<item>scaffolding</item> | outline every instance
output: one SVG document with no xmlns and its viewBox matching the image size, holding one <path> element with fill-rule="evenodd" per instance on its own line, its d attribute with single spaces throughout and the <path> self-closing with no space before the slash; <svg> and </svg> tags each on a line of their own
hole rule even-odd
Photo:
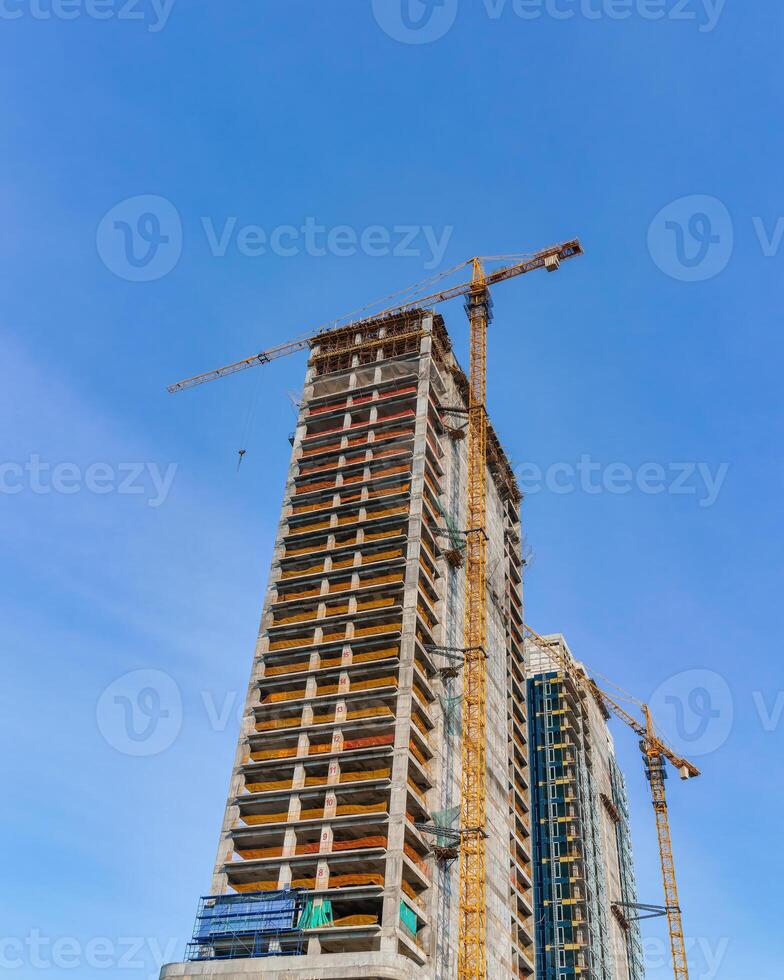
<svg viewBox="0 0 784 980">
<path fill-rule="evenodd" d="M 461 709 L 462 695 L 455 694 L 455 674 L 447 671 L 442 676 L 444 690 L 439 699 L 443 714 L 443 736 L 444 758 L 440 790 L 440 810 L 432 814 L 435 825 L 443 829 L 451 829 L 459 822 L 460 806 L 454 804 L 454 769 L 456 741 L 461 733 Z M 448 560 L 446 592 L 446 641 L 449 648 L 458 646 L 458 614 L 459 610 L 458 569 L 463 563 L 465 541 L 460 539 L 456 531 L 459 520 L 461 495 L 460 476 L 460 448 L 457 442 L 451 441 L 449 476 L 448 509 L 439 507 L 452 537 L 452 551 L 456 548 L 461 561 Z M 436 980 L 450 980 L 454 975 L 452 956 L 453 859 L 438 861 L 439 912 L 436 931 Z M 436 844 L 444 854 L 455 853 L 448 848 L 455 843 L 452 835 L 442 834 L 436 836 Z"/>
<path fill-rule="evenodd" d="M 586 744 L 591 736 L 581 712 L 580 719 L 582 730 L 581 743 L 576 751 L 577 781 L 580 821 L 582 834 L 585 886 L 589 920 L 587 924 L 590 962 L 594 977 L 613 980 L 613 969 L 609 941 L 609 931 L 606 911 L 608 907 L 599 823 L 599 803 L 592 779 L 588 770 Z"/>
<path fill-rule="evenodd" d="M 438 698 L 444 718 L 444 731 L 446 736 L 454 736 L 459 735 L 461 730 L 460 707 L 462 700 L 462 696 L 449 693 L 445 694 L 439 694 Z M 444 679 L 444 685 L 448 691 L 451 687 L 452 677 L 447 675 Z"/>
<path fill-rule="evenodd" d="M 449 547 L 443 550 L 444 556 L 452 570 L 462 567 L 465 561 L 466 543 L 465 533 L 460 531 L 457 520 L 436 500 L 441 515 L 446 525 L 445 530 L 438 532 L 439 538 L 447 538 Z M 450 499 L 451 512 L 456 514 L 456 508 Z"/>
<path fill-rule="evenodd" d="M 303 955 L 305 939 L 301 924 L 304 903 L 303 892 L 299 889 L 286 889 L 281 891 L 205 896 L 200 899 L 192 940 L 186 948 L 186 961 Z"/>
<path fill-rule="evenodd" d="M 548 671 L 529 681 L 530 720 L 535 789 L 533 802 L 538 841 L 535 881 L 536 903 L 539 909 L 537 924 L 537 977 L 547 980 L 579 975 L 587 980 L 612 980 L 613 973 L 609 947 L 604 879 L 597 805 L 590 774 L 590 739 L 579 693 L 571 687 L 569 676 L 555 671 Z"/>
<path fill-rule="evenodd" d="M 611 759 L 610 769 L 614 804 L 617 808 L 619 817 L 616 823 L 616 835 L 619 859 L 621 889 L 620 902 L 625 907 L 634 906 L 637 902 L 637 892 L 631 841 L 629 808 L 624 778 L 615 760 Z M 638 918 L 626 915 L 627 920 L 625 929 L 627 965 L 630 980 L 644 980 L 644 962 L 640 928 Z"/>
<path fill-rule="evenodd" d="M 532 803 L 534 819 L 540 845 L 535 867 L 535 905 L 538 909 L 540 918 L 536 922 L 537 940 L 536 944 L 537 976 L 547 980 L 558 975 L 559 967 L 566 966 L 565 942 L 567 925 L 563 915 L 563 886 L 555 872 L 555 862 L 560 859 L 562 830 L 560 810 L 564 810 L 564 821 L 566 817 L 563 793 L 558 789 L 556 765 L 562 764 L 563 756 L 561 747 L 563 736 L 552 712 L 552 675 L 548 675 L 538 684 L 533 680 L 529 686 L 530 722 L 530 741 L 536 752 L 532 760 L 535 785 Z"/>
</svg>

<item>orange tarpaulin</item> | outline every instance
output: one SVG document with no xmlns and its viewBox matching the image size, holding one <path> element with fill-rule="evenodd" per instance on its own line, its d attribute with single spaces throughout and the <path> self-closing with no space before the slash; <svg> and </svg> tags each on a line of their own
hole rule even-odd
<svg viewBox="0 0 784 980">
<path fill-rule="evenodd" d="M 356 873 L 354 874 L 334 875 L 330 877 L 328 886 L 325 882 L 324 887 L 334 888 L 356 886 L 384 886 L 384 876 L 377 873 Z M 279 885 L 277 879 L 273 881 L 260 881 L 244 883 L 232 883 L 231 886 L 234 890 L 242 893 L 256 891 L 278 890 Z M 315 889 L 317 882 L 316 878 L 300 878 L 291 880 L 291 887 L 297 887 L 311 890 Z M 403 881 L 404 890 L 410 887 Z M 410 897 L 414 898 L 413 889 Z"/>
<path fill-rule="evenodd" d="M 322 571 L 324 570 L 324 563 L 323 561 L 310 566 L 284 570 L 281 574 L 281 579 L 286 579 Z"/>
<path fill-rule="evenodd" d="M 294 638 L 288 639 L 275 640 L 269 644 L 269 650 L 274 651 L 294 648 L 312 643 L 313 639 L 313 634 L 310 630 L 308 633 Z"/>
<path fill-rule="evenodd" d="M 281 789 L 289 789 L 292 785 L 292 779 L 269 781 L 250 783 L 246 784 L 246 788 L 252 793 L 263 792 Z"/>
<path fill-rule="evenodd" d="M 365 926 L 377 924 L 379 920 L 377 915 L 369 914 L 356 914 L 334 919 L 332 925 L 334 928 L 355 926 Z"/>
</svg>

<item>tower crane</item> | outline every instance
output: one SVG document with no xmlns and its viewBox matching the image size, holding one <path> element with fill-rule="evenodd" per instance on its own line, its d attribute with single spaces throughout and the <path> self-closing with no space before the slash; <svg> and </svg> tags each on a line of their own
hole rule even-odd
<svg viewBox="0 0 784 980">
<path fill-rule="evenodd" d="M 172 394 L 318 345 L 331 330 L 355 327 L 416 309 L 429 308 L 463 295 L 470 328 L 469 347 L 468 461 L 465 599 L 461 820 L 458 980 L 486 980 L 486 876 L 485 861 L 486 707 L 485 700 L 487 647 L 486 574 L 487 422 L 486 397 L 487 329 L 491 319 L 490 287 L 538 269 L 555 272 L 565 260 L 584 254 L 579 240 L 573 239 L 509 261 L 510 256 L 474 257 L 424 283 L 395 295 L 399 302 L 362 318 L 345 317 L 284 343 L 207 372 L 180 381 L 167 388 Z M 426 286 L 471 266 L 471 279 L 428 293 Z M 508 264 L 486 272 L 486 262 L 507 260 Z"/>
<path fill-rule="evenodd" d="M 555 643 L 550 642 L 526 625 L 524 629 L 525 635 L 571 677 L 575 684 L 609 712 L 616 716 L 639 737 L 647 778 L 650 784 L 656 825 L 665 899 L 664 910 L 667 918 L 675 980 L 685 980 L 689 978 L 681 911 L 678 894 L 665 788 L 665 761 L 670 763 L 684 780 L 700 776 L 700 770 L 687 760 L 677 755 L 657 734 L 649 706 L 633 699 L 641 710 L 642 720 L 635 718 L 612 696 L 602 689 Z"/>
<path fill-rule="evenodd" d="M 491 286 L 542 267 L 552 272 L 558 269 L 562 261 L 584 254 L 579 240 L 572 240 L 518 258 L 518 260 L 487 273 L 482 272 L 484 262 L 511 258 L 507 256 L 484 257 L 469 259 L 431 279 L 402 291 L 407 299 L 370 315 L 355 318 L 351 313 L 322 327 L 313 329 L 296 338 L 237 361 L 169 385 L 167 391 L 174 393 L 235 373 L 314 346 L 330 331 L 351 326 L 359 328 L 370 321 L 406 312 L 416 308 L 429 308 L 460 296 L 467 296 L 482 285 L 485 291 Z M 469 267 L 473 267 L 472 279 L 437 291 L 427 292 L 427 285 Z M 363 313 L 367 307 L 357 312 Z"/>
</svg>

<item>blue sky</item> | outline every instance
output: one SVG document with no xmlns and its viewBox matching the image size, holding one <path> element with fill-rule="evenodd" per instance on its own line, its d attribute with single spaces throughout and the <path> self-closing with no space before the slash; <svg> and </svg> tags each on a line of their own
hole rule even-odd
<svg viewBox="0 0 784 980">
<path fill-rule="evenodd" d="M 7 667 L 0 716 L 5 745 L 3 966 L 17 976 L 155 976 L 161 958 L 179 958 L 210 874 L 283 485 L 301 356 L 172 397 L 165 384 L 283 340 L 471 256 L 526 251 L 579 235 L 587 253 L 555 276 L 533 275 L 497 288 L 489 358 L 489 411 L 528 489 L 523 514 L 532 560 L 526 582 L 527 618 L 540 631 L 563 630 L 578 657 L 655 706 L 669 736 L 705 771 L 693 784 L 670 783 L 673 831 L 695 980 L 773 980 L 779 973 L 770 943 L 778 901 L 782 692 L 780 302 L 782 202 L 779 74 L 782 16 L 779 5 L 717 0 L 448 1 L 432 10 L 398 0 L 248 3 L 4 0 L 0 10 L 3 156 L 0 166 L 2 290 L 2 609 Z M 615 732 L 629 781 L 641 900 L 658 902 L 661 890 L 650 809 L 633 736 Z M 160 723 L 151 740 L 128 738 L 116 712 L 150 688 L 140 705 Z M 646 928 L 651 980 L 670 976 L 660 923 Z M 442 309 L 463 361 L 467 331 L 459 302 Z"/>
</svg>

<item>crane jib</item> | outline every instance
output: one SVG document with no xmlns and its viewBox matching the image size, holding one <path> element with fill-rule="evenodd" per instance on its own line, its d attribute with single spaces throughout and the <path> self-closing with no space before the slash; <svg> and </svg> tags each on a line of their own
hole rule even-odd
<svg viewBox="0 0 784 980">
<path fill-rule="evenodd" d="M 303 337 L 284 343 L 241 360 L 169 385 L 167 390 L 172 393 L 191 388 L 206 382 L 227 376 L 261 364 L 267 364 L 272 360 L 310 347 L 326 333 L 350 327 L 360 328 L 369 323 L 419 308 L 428 308 L 469 293 L 476 288 L 476 281 L 470 280 L 437 292 L 428 293 L 420 292 L 405 303 L 382 310 L 370 316 L 355 320 L 345 317 L 334 320 L 334 326 L 317 330 Z M 558 262 L 584 254 L 580 241 L 575 239 L 543 249 L 512 264 L 484 275 L 481 283 L 486 287 L 541 268 L 557 268 Z M 410 295 L 416 286 L 404 291 Z M 555 260 L 554 264 L 548 264 L 548 260 Z"/>
</svg>

